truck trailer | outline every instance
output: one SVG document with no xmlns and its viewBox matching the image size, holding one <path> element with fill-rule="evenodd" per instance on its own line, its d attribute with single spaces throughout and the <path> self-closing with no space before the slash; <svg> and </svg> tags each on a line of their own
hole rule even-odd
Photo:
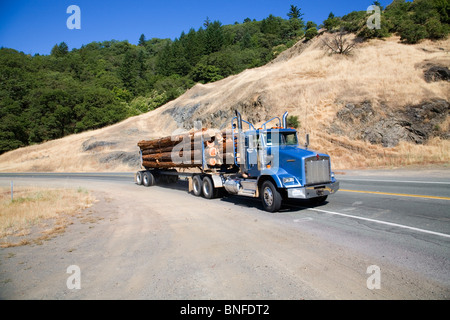
<svg viewBox="0 0 450 320">
<path fill-rule="evenodd" d="M 196 196 L 202 196 L 207 199 L 213 199 L 224 193 L 261 199 L 263 207 L 266 211 L 275 212 L 281 208 L 283 201 L 290 199 L 308 199 L 317 204 L 323 203 L 331 195 L 338 191 L 339 183 L 331 169 L 330 156 L 309 149 L 309 135 L 307 135 L 305 145 L 300 146 L 296 130 L 287 126 L 287 111 L 281 118 L 277 117 L 269 120 L 257 129 L 249 122 L 242 119 L 239 111 L 231 121 L 231 128 L 225 131 L 200 130 L 180 135 L 139 142 L 141 165 L 142 169 L 135 174 L 135 183 L 149 187 L 154 185 L 159 181 L 174 183 L 183 176 L 189 180 L 189 190 Z"/>
</svg>

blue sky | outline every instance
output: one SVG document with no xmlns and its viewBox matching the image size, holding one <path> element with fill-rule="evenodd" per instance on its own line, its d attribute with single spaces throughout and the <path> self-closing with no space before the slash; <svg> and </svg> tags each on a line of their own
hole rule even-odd
<svg viewBox="0 0 450 320">
<path fill-rule="evenodd" d="M 330 12 L 340 16 L 356 10 L 365 10 L 372 4 L 373 0 L 263 0 L 201 0 L 181 1 L 177 0 L 155 1 L 133 0 L 122 1 L 88 0 L 0 0 L 0 47 L 12 48 L 27 54 L 49 54 L 54 45 L 64 41 L 68 44 L 70 50 L 94 41 L 117 40 L 126 40 L 136 45 L 141 34 L 145 35 L 147 39 L 154 38 L 178 38 L 182 31 L 188 32 L 191 27 L 197 30 L 202 25 L 204 20 L 209 17 L 211 21 L 218 20 L 225 24 L 232 24 L 237 21 L 241 22 L 247 17 L 258 20 L 262 20 L 271 14 L 285 18 L 292 3 L 302 9 L 304 21 L 313 21 L 319 24 L 325 20 Z M 77 5 L 81 10 L 81 29 L 68 30 L 66 22 L 71 15 L 65 12 L 70 5 Z M 381 0 L 380 3 L 384 6 L 388 5 L 393 0 Z"/>
</svg>

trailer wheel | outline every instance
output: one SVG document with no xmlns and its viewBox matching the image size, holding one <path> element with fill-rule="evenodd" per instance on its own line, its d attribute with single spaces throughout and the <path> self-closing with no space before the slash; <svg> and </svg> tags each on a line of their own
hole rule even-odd
<svg viewBox="0 0 450 320">
<path fill-rule="evenodd" d="M 194 175 L 192 179 L 193 194 L 196 196 L 200 196 L 202 193 L 202 185 L 203 185 L 201 177 L 198 175 Z"/>
<path fill-rule="evenodd" d="M 136 184 L 138 185 L 142 185 L 143 183 L 143 173 L 144 172 L 140 171 L 136 173 Z"/>
<path fill-rule="evenodd" d="M 281 207 L 282 201 L 282 197 L 278 190 L 277 189 L 271 181 L 266 181 L 262 184 L 260 195 L 261 193 L 261 198 L 264 209 L 269 212 L 274 212 L 278 211 Z"/>
<path fill-rule="evenodd" d="M 217 197 L 218 195 L 218 191 L 220 191 L 216 188 L 214 188 L 214 185 L 212 180 L 211 177 L 207 176 L 206 175 L 203 179 L 203 184 L 202 188 L 203 194 L 206 199 L 213 199 Z"/>
<path fill-rule="evenodd" d="M 142 178 L 143 184 L 146 188 L 147 187 L 153 186 L 155 183 L 155 179 L 154 175 L 150 172 L 149 171 L 145 171 L 143 174 L 143 180 Z"/>
</svg>

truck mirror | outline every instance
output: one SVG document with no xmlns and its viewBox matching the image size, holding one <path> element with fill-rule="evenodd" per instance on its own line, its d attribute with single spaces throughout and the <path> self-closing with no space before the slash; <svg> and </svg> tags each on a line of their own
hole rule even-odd
<svg viewBox="0 0 450 320">
<path fill-rule="evenodd" d="M 308 147 L 310 143 L 310 139 L 309 134 L 306 134 L 306 137 L 305 148 L 309 148 Z"/>
</svg>

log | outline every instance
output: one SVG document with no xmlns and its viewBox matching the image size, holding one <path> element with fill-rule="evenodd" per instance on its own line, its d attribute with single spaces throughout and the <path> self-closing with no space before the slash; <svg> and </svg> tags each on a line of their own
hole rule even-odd
<svg viewBox="0 0 450 320">
<path fill-rule="evenodd" d="M 210 166 L 219 166 L 226 163 L 229 164 L 232 158 L 234 162 L 233 146 L 237 148 L 237 136 L 234 140 L 229 133 L 209 131 L 203 129 L 202 131 L 198 131 L 171 137 L 164 137 L 160 139 L 156 139 L 147 141 L 143 140 L 138 143 L 140 149 L 142 154 L 143 166 L 149 168 L 192 168 L 201 167 L 202 165 L 198 163 L 194 164 L 194 160 L 198 160 L 202 155 L 201 150 L 195 150 L 198 146 L 197 135 L 202 135 L 205 153 L 206 164 Z M 182 160 L 187 152 L 191 152 L 188 157 L 193 163 L 185 164 L 174 163 L 173 160 Z M 173 159 L 173 151 L 176 146 L 180 150 L 178 154 L 179 159 Z M 186 136 L 191 144 L 183 151 L 183 144 L 186 140 Z M 189 146 L 192 149 L 188 150 Z"/>
<path fill-rule="evenodd" d="M 202 131 L 191 132 L 174 136 L 170 136 L 157 139 L 149 140 L 143 140 L 138 142 L 138 146 L 142 149 L 153 148 L 157 148 L 172 147 L 177 144 L 181 142 L 187 137 L 192 141 L 194 141 L 194 138 L 198 136 L 199 135 L 207 135 L 208 133 L 206 129 L 202 129 Z"/>
<path fill-rule="evenodd" d="M 141 148 L 142 154 L 144 155 L 148 155 L 152 154 L 168 152 L 172 152 L 173 148 L 177 147 L 175 146 L 181 146 L 179 145 L 183 142 L 180 142 L 172 146 L 161 148 Z M 192 142 L 189 147 L 190 147 L 190 150 L 194 150 L 196 146 L 197 145 L 193 142 Z"/>
<path fill-rule="evenodd" d="M 173 155 L 172 152 L 167 152 L 165 153 L 160 153 L 147 155 L 143 155 L 142 159 L 145 161 L 157 161 L 155 160 L 172 162 Z M 191 151 L 190 154 L 190 159 L 194 159 L 197 155 L 197 157 L 201 156 L 201 151 Z M 180 152 L 178 157 L 182 158 L 186 155 L 184 152 Z"/>
<path fill-rule="evenodd" d="M 195 137 L 199 135 L 203 135 L 205 142 L 211 142 L 211 140 L 216 142 L 223 139 L 223 142 L 225 142 L 227 138 L 227 132 L 220 132 L 222 133 L 208 131 L 207 129 L 202 129 L 202 131 L 191 132 L 175 136 L 170 136 L 157 139 L 149 140 L 143 140 L 138 142 L 138 146 L 142 149 L 163 148 L 168 147 L 172 147 L 177 144 L 183 141 L 186 136 L 190 138 L 191 142 L 193 142 Z"/>
<path fill-rule="evenodd" d="M 159 168 L 163 169 L 176 168 L 196 168 L 201 167 L 201 164 L 177 164 L 170 162 L 160 162 L 145 161 L 144 160 L 143 165 L 145 168 Z"/>
</svg>

